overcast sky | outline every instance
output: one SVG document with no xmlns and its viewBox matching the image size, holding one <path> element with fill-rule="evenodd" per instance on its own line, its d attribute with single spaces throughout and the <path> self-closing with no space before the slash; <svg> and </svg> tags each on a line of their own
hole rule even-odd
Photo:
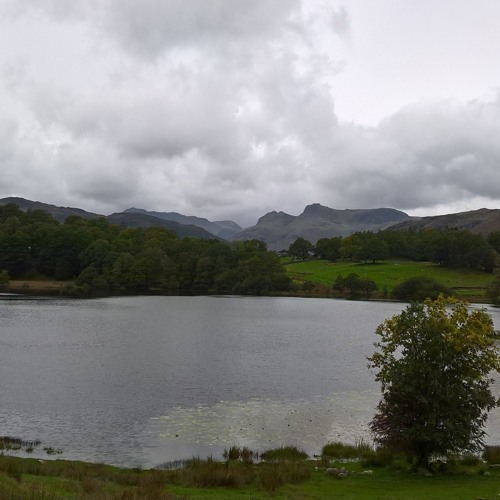
<svg viewBox="0 0 500 500">
<path fill-rule="evenodd" d="M 271 209 L 299 215 L 307 204 L 317 202 L 335 209 L 393 207 L 414 215 L 431 215 L 486 207 L 500 209 L 500 0 L 239 0 L 0 0 L 0 197 L 14 195 L 58 205 L 75 206 L 106 215 L 132 206 L 159 211 L 175 211 L 216 220 L 231 219 L 247 227 Z"/>
</svg>

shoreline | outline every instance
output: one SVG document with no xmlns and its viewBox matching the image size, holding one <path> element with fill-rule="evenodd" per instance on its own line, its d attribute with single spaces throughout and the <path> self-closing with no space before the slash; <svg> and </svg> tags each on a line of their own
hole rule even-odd
<svg viewBox="0 0 500 500">
<path fill-rule="evenodd" d="M 200 294 L 195 292 L 173 293 L 163 289 L 152 290 L 142 293 L 135 291 L 128 293 L 104 293 L 101 291 L 92 291 L 88 294 L 84 294 L 82 290 L 75 285 L 74 281 L 40 280 L 12 280 L 0 290 L 0 298 L 17 297 L 17 298 L 42 297 L 80 298 L 84 299 L 93 298 L 132 296 L 171 296 L 226 295 L 219 293 L 204 293 Z M 390 302 L 400 302 L 405 303 L 409 302 L 378 296 L 374 294 L 370 297 L 361 297 L 358 299 L 347 299 L 331 292 L 325 287 L 324 291 L 307 292 L 299 291 L 293 291 L 269 294 L 270 295 L 243 295 L 247 296 L 272 297 L 290 297 L 307 298 L 330 299 Z M 459 298 L 468 302 L 493 306 L 489 297 L 460 295 Z"/>
</svg>

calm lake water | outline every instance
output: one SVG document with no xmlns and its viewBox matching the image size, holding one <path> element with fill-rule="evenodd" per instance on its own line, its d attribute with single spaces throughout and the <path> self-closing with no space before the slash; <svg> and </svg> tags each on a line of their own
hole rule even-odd
<svg viewBox="0 0 500 500">
<path fill-rule="evenodd" d="M 313 455 L 329 440 L 352 441 L 369 438 L 367 427 L 379 398 L 379 390 L 365 357 L 373 352 L 374 330 L 379 323 L 404 309 L 405 304 L 297 298 L 216 297 L 134 297 L 88 300 L 5 298 L 0 299 L 0 434 L 43 441 L 32 456 L 46 456 L 42 446 L 49 446 L 63 451 L 57 458 L 78 459 L 119 465 L 152 467 L 163 462 L 211 454 L 219 458 L 224 448 L 235 444 L 260 450 L 292 443 Z M 500 444 L 500 410 L 491 413 L 487 429 L 490 444 Z M 496 329 L 500 329 L 500 311 L 491 309 Z"/>
</svg>

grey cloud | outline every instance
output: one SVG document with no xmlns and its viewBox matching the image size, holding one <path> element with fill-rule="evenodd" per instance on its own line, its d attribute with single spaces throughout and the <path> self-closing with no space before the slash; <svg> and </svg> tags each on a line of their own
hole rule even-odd
<svg viewBox="0 0 500 500">
<path fill-rule="evenodd" d="M 74 21 L 78 21 L 90 15 L 95 15 L 98 11 L 100 5 L 107 0 L 73 0 L 69 1 L 65 0 L 2 0 L 0 7 L 0 12 L 5 16 L 19 17 L 26 16 L 30 16 L 35 17 L 42 14 L 59 21 L 64 21 L 69 20 Z"/>
<path fill-rule="evenodd" d="M 500 100 L 488 103 L 471 102 L 464 105 L 443 101 L 417 105 L 406 108 L 382 122 L 378 128 L 354 130 L 339 155 L 340 163 L 335 171 L 334 180 L 344 186 L 343 200 L 349 206 L 379 206 L 382 199 L 387 205 L 407 209 L 450 203 L 478 197 L 500 200 L 500 145 L 494 138 L 500 136 Z"/>
<path fill-rule="evenodd" d="M 213 0 L 203 3 L 201 9 L 199 0 L 171 0 L 167 2 L 160 0 L 146 0 L 139 2 L 132 0 L 111 0 L 108 5 L 105 29 L 124 47 L 137 53 L 157 55 L 166 50 L 178 47 L 201 47 L 205 51 L 212 44 L 226 43 L 228 39 L 243 40 L 273 36 L 294 9 L 301 4 L 296 0 L 277 0 L 270 2 L 263 0 L 241 0 L 237 2 L 225 0 Z"/>
<path fill-rule="evenodd" d="M 108 213 L 134 205 L 157 210 L 172 210 L 217 219 L 232 218 L 243 224 L 252 224 L 269 209 L 299 214 L 306 204 L 317 202 L 337 208 L 390 206 L 408 210 L 476 198 L 500 199 L 500 144 L 500 101 L 460 103 L 440 101 L 406 107 L 372 128 L 339 121 L 336 114 L 332 79 L 338 70 L 335 58 L 315 39 L 318 23 L 330 23 L 338 35 L 348 35 L 348 15 L 341 7 L 323 19 L 321 11 L 302 12 L 298 1 L 212 1 L 202 5 L 195 1 L 161 1 L 104 0 L 93 5 L 94 15 L 76 0 L 73 8 L 64 6 L 64 1 L 20 2 L 31 9 L 42 9 L 59 22 L 81 16 L 89 31 L 98 30 L 107 48 L 100 67 L 111 66 L 95 80 L 100 84 L 87 86 L 83 67 L 79 86 L 29 73 L 29 65 L 22 61 L 4 76 L 3 84 L 30 120 L 0 118 L 0 190 L 5 194 L 19 194 L 55 203 L 79 205 L 86 209 Z M 312 25 L 301 23 L 301 16 L 313 16 Z M 116 51 L 107 45 L 110 39 L 121 47 Z M 133 50 L 136 58 L 130 58 L 122 51 Z"/>
<path fill-rule="evenodd" d="M 350 22 L 348 13 L 344 6 L 342 6 L 337 9 L 334 9 L 331 13 L 331 22 L 334 32 L 340 36 L 348 36 L 350 33 Z"/>
</svg>

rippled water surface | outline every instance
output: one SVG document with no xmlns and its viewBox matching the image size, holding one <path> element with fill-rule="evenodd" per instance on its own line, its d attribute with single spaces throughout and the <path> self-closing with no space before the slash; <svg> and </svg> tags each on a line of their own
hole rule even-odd
<svg viewBox="0 0 500 500">
<path fill-rule="evenodd" d="M 374 330 L 379 323 L 402 310 L 402 304 L 318 299 L 234 297 L 129 297 L 91 300 L 0 299 L 0 434 L 42 440 L 43 445 L 63 450 L 61 458 L 88 460 L 130 466 L 153 466 L 162 462 L 209 454 L 220 455 L 224 447 L 236 444 L 258 450 L 293 443 L 311 453 L 318 453 L 327 440 L 338 439 L 349 442 L 368 437 L 367 426 L 380 396 L 365 358 L 373 352 Z M 500 411 L 493 412 L 488 425 L 489 441 L 500 445 Z M 500 312 L 492 311 L 496 328 L 500 328 Z"/>
</svg>

